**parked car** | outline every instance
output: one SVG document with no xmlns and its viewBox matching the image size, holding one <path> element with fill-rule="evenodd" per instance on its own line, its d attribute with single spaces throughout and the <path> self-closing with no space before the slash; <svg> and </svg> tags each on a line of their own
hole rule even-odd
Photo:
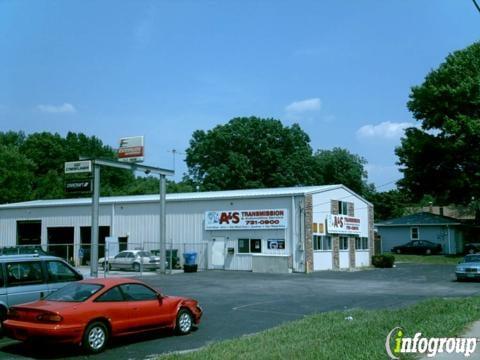
<svg viewBox="0 0 480 360">
<path fill-rule="evenodd" d="M 426 254 L 424 255 L 437 254 L 442 252 L 442 247 L 440 244 L 436 244 L 429 241 L 423 240 L 415 240 L 407 243 L 403 245 L 393 247 L 390 251 L 399 254 L 403 253 L 408 254 Z"/>
<path fill-rule="evenodd" d="M 467 254 L 472 254 L 480 252 L 480 243 L 468 243 L 464 245 L 464 253 Z"/>
<path fill-rule="evenodd" d="M 34 301 L 53 292 L 69 283 L 69 282 L 82 280 L 83 276 L 74 268 L 60 258 L 51 256 L 41 256 L 37 254 L 23 255 L 4 255 L 0 256 L 0 321 L 5 320 L 8 308 L 14 305 Z"/>
<path fill-rule="evenodd" d="M 465 256 L 463 260 L 457 265 L 455 270 L 457 281 L 461 281 L 467 279 L 480 279 L 480 254 L 471 254 Z"/>
<path fill-rule="evenodd" d="M 41 300 L 31 303 L 12 307 L 8 314 L 8 318 L 4 323 L 5 332 L 9 337 L 22 341 L 40 339 L 55 343 L 70 343 L 82 345 L 85 350 L 95 353 L 102 351 L 111 337 L 126 335 L 154 330 L 162 328 L 171 328 L 181 335 L 189 333 L 194 325 L 198 325 L 202 315 L 202 310 L 195 299 L 162 295 L 158 292 L 141 281 L 123 278 L 108 278 L 106 279 L 90 279 L 70 284 Z"/>
<path fill-rule="evenodd" d="M 105 269 L 108 267 L 109 270 L 117 269 L 132 270 L 137 272 L 141 271 L 143 266 L 143 270 L 157 270 L 160 266 L 160 257 L 152 255 L 149 251 L 139 250 L 127 250 L 121 252 L 113 257 L 109 257 L 107 261 L 104 257 L 99 259 L 99 265 Z"/>
</svg>

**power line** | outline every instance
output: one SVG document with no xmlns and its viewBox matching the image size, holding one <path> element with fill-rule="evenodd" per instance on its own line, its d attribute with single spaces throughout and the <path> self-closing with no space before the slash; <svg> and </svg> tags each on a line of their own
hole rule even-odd
<svg viewBox="0 0 480 360">
<path fill-rule="evenodd" d="M 472 0 L 472 1 L 474 5 L 480 14 L 480 7 L 476 1 L 477 0 Z"/>
</svg>

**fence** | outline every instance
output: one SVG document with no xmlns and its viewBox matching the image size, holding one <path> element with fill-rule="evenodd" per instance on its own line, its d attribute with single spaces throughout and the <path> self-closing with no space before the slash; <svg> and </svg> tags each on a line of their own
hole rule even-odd
<svg viewBox="0 0 480 360">
<path fill-rule="evenodd" d="M 21 245 L 13 247 L 6 247 L 0 248 L 0 255 L 27 254 L 37 253 L 41 255 L 49 255 L 61 257 L 73 265 L 78 266 L 89 266 L 91 257 L 91 243 L 70 244 L 54 244 L 32 245 Z M 170 270 L 179 269 L 183 268 L 184 260 L 183 253 L 197 253 L 196 261 L 199 270 L 206 270 L 208 267 L 208 242 L 200 242 L 196 243 L 166 243 L 166 268 Z M 128 242 L 120 242 L 112 248 L 104 243 L 100 243 L 98 247 L 98 256 L 99 260 L 105 257 L 111 258 L 121 251 L 128 250 L 141 250 L 148 251 L 157 256 L 160 255 L 159 242 L 146 242 L 142 243 Z"/>
</svg>

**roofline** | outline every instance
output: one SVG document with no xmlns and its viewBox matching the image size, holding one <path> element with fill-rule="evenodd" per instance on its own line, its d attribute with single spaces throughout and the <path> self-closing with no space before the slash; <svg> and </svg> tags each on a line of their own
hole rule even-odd
<svg viewBox="0 0 480 360">
<path fill-rule="evenodd" d="M 222 195 L 223 191 L 213 192 L 211 196 L 205 197 L 189 197 L 188 194 L 199 194 L 195 192 L 189 193 L 173 193 L 167 194 L 166 202 L 206 201 L 211 200 L 228 200 L 241 198 L 245 199 L 260 198 L 275 198 L 282 197 L 303 196 L 309 194 L 315 194 L 322 193 L 338 189 L 343 189 L 372 207 L 374 205 L 342 184 L 336 184 L 334 185 L 326 185 L 322 188 L 307 190 L 301 187 L 296 190 L 293 187 L 289 192 L 274 194 L 243 194 L 240 189 L 238 194 Z M 81 201 L 78 203 L 69 203 L 67 199 L 53 199 L 66 201 L 64 203 L 52 204 L 44 204 L 41 199 L 37 204 L 35 201 L 0 205 L 0 211 L 3 210 L 29 208 L 46 208 L 55 207 L 78 206 L 91 206 L 92 202 L 91 197 L 70 199 L 74 201 Z M 122 196 L 100 197 L 100 205 L 125 204 L 137 204 L 154 203 L 160 201 L 158 194 L 149 194 L 145 195 L 126 195 L 124 200 Z M 174 195 L 183 194 L 185 198 L 169 198 L 169 195 Z M 260 189 L 245 189 L 248 190 L 262 190 Z M 136 196 L 139 198 L 131 198 Z"/>
</svg>

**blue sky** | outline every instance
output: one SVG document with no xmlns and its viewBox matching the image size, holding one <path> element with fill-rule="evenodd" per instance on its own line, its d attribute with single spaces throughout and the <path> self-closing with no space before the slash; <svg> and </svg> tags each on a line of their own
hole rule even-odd
<svg viewBox="0 0 480 360">
<path fill-rule="evenodd" d="M 206 130 L 239 116 L 273 117 L 282 120 L 287 126 L 297 121 L 309 135 L 313 149 L 329 149 L 338 145 L 367 158 L 369 177 L 381 190 L 388 190 L 400 176 L 396 168 L 394 150 L 405 127 L 415 123 L 406 107 L 410 86 L 421 83 L 426 74 L 440 64 L 448 53 L 465 47 L 479 39 L 480 17 L 470 0 L 256 1 L 20 1 L 0 1 L 0 131 L 21 130 L 27 132 L 48 131 L 63 134 L 72 131 L 95 135 L 114 148 L 123 136 L 145 135 L 146 164 L 172 168 L 171 148 L 183 153 L 194 129 Z M 177 156 L 177 181 L 186 170 L 182 156 Z"/>
</svg>

